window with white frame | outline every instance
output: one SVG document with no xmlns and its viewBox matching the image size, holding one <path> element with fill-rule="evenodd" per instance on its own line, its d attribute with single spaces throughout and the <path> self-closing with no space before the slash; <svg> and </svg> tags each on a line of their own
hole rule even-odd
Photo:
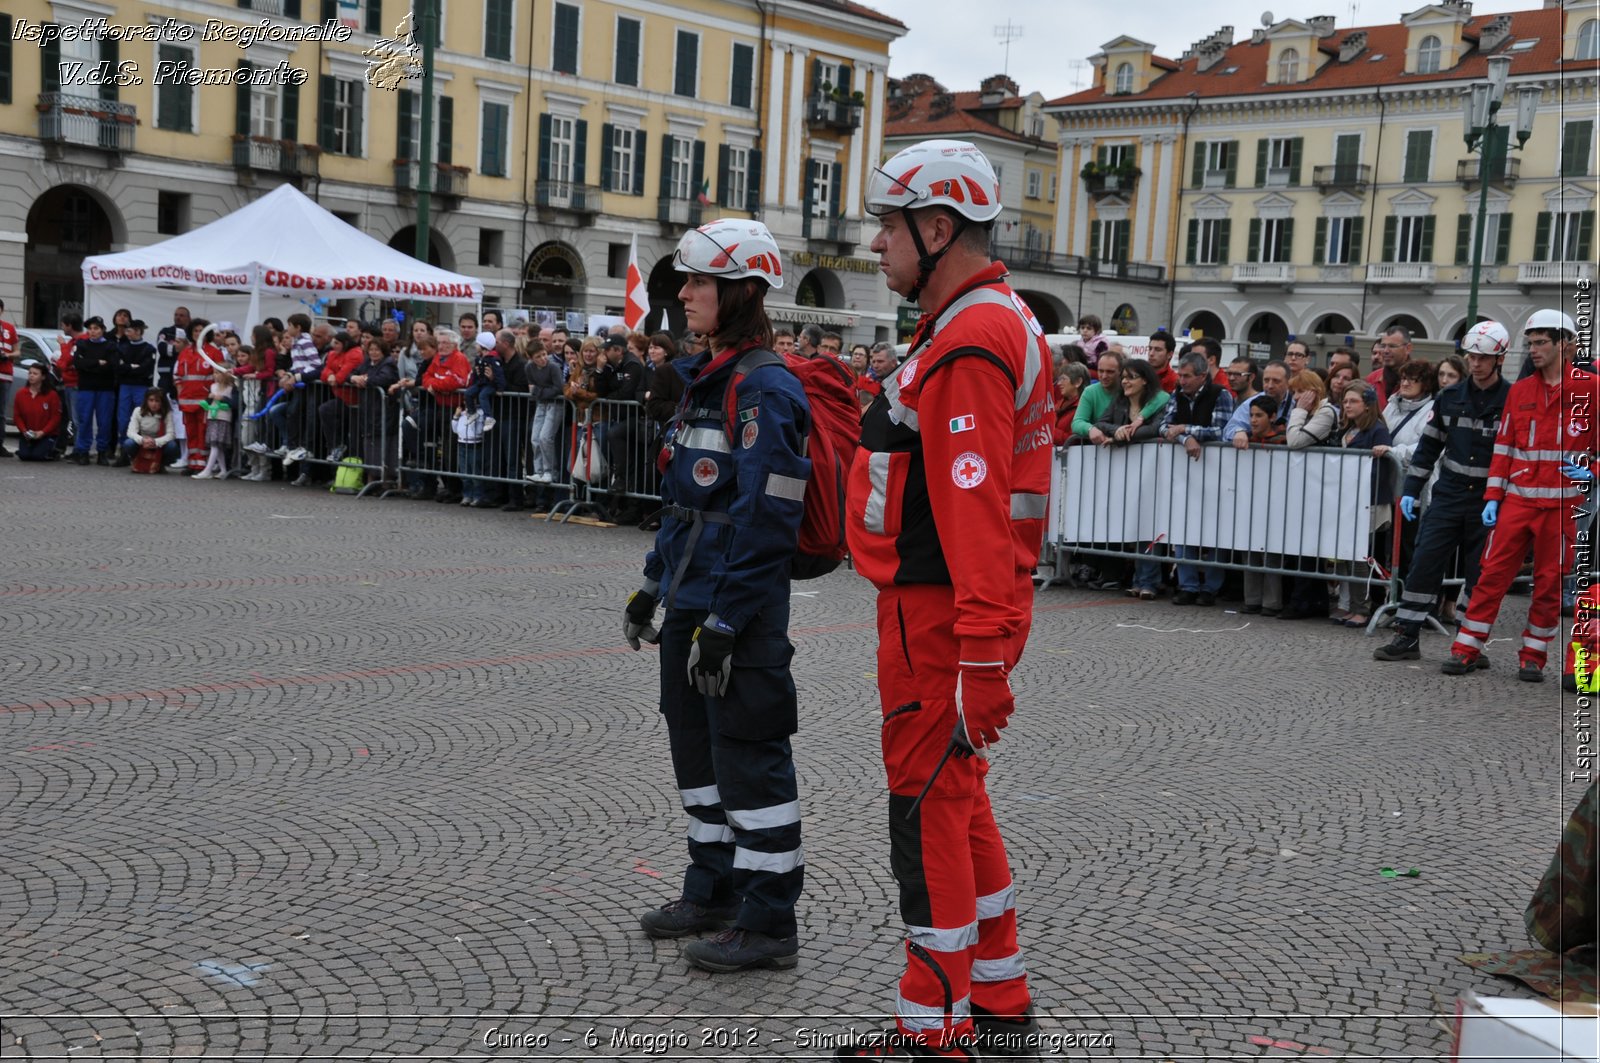
<svg viewBox="0 0 1600 1063">
<path fill-rule="evenodd" d="M 1284 48 L 1280 53 L 1278 59 L 1277 82 L 1282 83 L 1294 83 L 1299 81 L 1300 55 L 1296 48 Z"/>
<path fill-rule="evenodd" d="M 556 185 L 555 194 L 563 193 L 573 178 L 576 132 L 576 119 L 552 114 L 550 122 L 550 146 L 548 172 L 548 179 Z"/>
<path fill-rule="evenodd" d="M 729 145 L 727 149 L 727 182 L 725 206 L 742 209 L 748 201 L 750 148 L 746 147 Z"/>
<path fill-rule="evenodd" d="M 1293 156 L 1296 138 L 1290 137 L 1270 138 L 1266 147 L 1267 153 L 1265 183 L 1266 187 L 1285 187 L 1289 185 L 1292 174 Z"/>
<path fill-rule="evenodd" d="M 1108 220 L 1099 222 L 1100 237 L 1097 253 L 1100 261 L 1126 261 L 1128 245 L 1129 221 L 1124 220 Z"/>
<path fill-rule="evenodd" d="M 1264 263 L 1284 263 L 1290 261 L 1292 218 L 1262 218 L 1260 222 L 1260 236 L 1257 252 L 1257 261 Z"/>
<path fill-rule="evenodd" d="M 1056 202 L 1058 187 L 1058 175 L 1052 171 L 1049 180 L 1049 185 L 1048 202 Z"/>
<path fill-rule="evenodd" d="M 815 60 L 817 84 L 826 92 L 830 92 L 834 89 L 839 87 L 840 69 L 842 63 L 835 61 L 819 58 Z"/>
<path fill-rule="evenodd" d="M 1235 154 L 1237 145 L 1232 141 L 1206 141 L 1202 146 L 1201 156 L 1203 173 L 1202 186 L 1209 188 L 1229 187 L 1229 177 L 1236 164 Z"/>
<path fill-rule="evenodd" d="M 1600 59 L 1600 19 L 1589 19 L 1581 25 L 1578 32 L 1575 59 L 1580 60 L 1591 60 Z"/>
<path fill-rule="evenodd" d="M 1428 261 L 1431 257 L 1427 244 L 1427 232 L 1430 216 L 1421 215 L 1399 217 L 1397 221 L 1393 261 L 1399 263 L 1418 263 Z"/>
<path fill-rule="evenodd" d="M 669 195 L 672 199 L 689 200 L 694 194 L 692 187 L 692 172 L 694 145 L 692 138 L 682 136 L 672 136 L 672 144 Z"/>
<path fill-rule="evenodd" d="M 1134 157 L 1134 145 L 1126 143 L 1112 144 L 1103 146 L 1104 157 L 1103 168 L 1107 170 L 1117 170 L 1125 164 L 1132 164 Z"/>
<path fill-rule="evenodd" d="M 250 136 L 279 140 L 281 124 L 281 86 L 274 84 L 269 85 L 252 85 L 249 90 Z"/>
<path fill-rule="evenodd" d="M 1042 174 L 1037 170 L 1028 170 L 1026 180 L 1026 197 L 1034 199 L 1040 198 L 1042 189 Z"/>
<path fill-rule="evenodd" d="M 1130 62 L 1122 62 L 1116 69 L 1114 83 L 1114 94 L 1128 94 L 1133 91 L 1134 75 L 1134 68 Z"/>
<path fill-rule="evenodd" d="M 1549 235 L 1543 246 L 1535 249 L 1540 252 L 1543 261 L 1581 261 L 1587 259 L 1590 248 L 1595 221 L 1595 213 L 1591 211 L 1572 210 L 1548 214 Z M 1540 227 L 1545 228 L 1545 217 L 1540 217 Z"/>
<path fill-rule="evenodd" d="M 1228 219 L 1222 218 L 1196 219 L 1196 238 L 1193 261 L 1197 265 L 1212 265 L 1225 264 L 1227 257 L 1227 240 L 1230 223 Z"/>
<path fill-rule="evenodd" d="M 1481 251 L 1481 264 L 1487 266 L 1506 265 L 1499 260 L 1498 252 L 1502 225 L 1510 225 L 1507 216 L 1501 212 L 1492 212 L 1485 215 L 1483 229 L 1483 241 Z M 1463 228 L 1465 237 L 1464 262 L 1470 263 L 1477 229 L 1476 212 L 1462 215 L 1464 222 Z"/>
<path fill-rule="evenodd" d="M 1429 34 L 1420 41 L 1418 49 L 1416 69 L 1419 74 L 1437 73 L 1440 69 L 1442 48 L 1440 38 Z"/>
<path fill-rule="evenodd" d="M 329 141 L 325 149 L 337 155 L 358 156 L 362 154 L 361 129 L 363 101 L 363 81 L 336 77 L 332 79 L 333 92 L 328 133 Z"/>
<path fill-rule="evenodd" d="M 1351 265 L 1359 253 L 1358 236 L 1362 219 L 1357 217 L 1330 217 L 1326 219 L 1326 231 L 1323 247 L 1323 263 L 1327 265 Z"/>
<path fill-rule="evenodd" d="M 89 34 L 77 34 L 73 39 L 64 38 L 59 41 L 59 83 L 62 91 L 67 92 L 88 88 L 92 90 L 91 77 L 101 59 L 100 44 Z M 82 95 L 94 95 L 94 91 L 88 91 Z"/>
<path fill-rule="evenodd" d="M 612 191 L 633 192 L 635 185 L 634 174 L 637 156 L 636 147 L 640 133 L 637 129 L 615 126 L 612 130 L 610 177 Z"/>
<path fill-rule="evenodd" d="M 811 197 L 811 214 L 815 217 L 828 217 L 831 211 L 833 184 L 833 165 L 825 161 L 812 166 Z"/>
</svg>

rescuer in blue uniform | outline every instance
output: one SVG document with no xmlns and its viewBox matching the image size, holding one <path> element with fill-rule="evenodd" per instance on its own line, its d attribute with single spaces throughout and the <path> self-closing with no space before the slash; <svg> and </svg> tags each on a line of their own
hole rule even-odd
<svg viewBox="0 0 1600 1063">
<path fill-rule="evenodd" d="M 782 288 L 782 268 L 777 245 L 761 222 L 718 220 L 684 234 L 673 261 L 685 278 L 680 295 L 689 329 L 712 340 L 708 352 L 669 363 L 688 383 L 658 460 L 662 470 L 662 526 L 644 564 L 644 584 L 628 601 L 623 633 L 631 646 L 660 641 L 661 708 L 668 730 L 675 778 L 688 819 L 689 861 L 680 898 L 640 916 L 641 926 L 653 938 L 673 938 L 718 929 L 684 947 L 685 958 L 695 966 L 721 973 L 755 967 L 793 967 L 798 958 L 795 907 L 803 881 L 800 811 L 790 737 L 797 728 L 797 698 L 789 666 L 794 650 L 788 639 L 791 561 L 796 551 L 810 464 L 804 454 L 811 413 L 801 382 L 770 351 L 774 334 L 762 304 L 767 288 Z M 659 632 L 653 627 L 658 601 L 667 607 Z"/>
</svg>

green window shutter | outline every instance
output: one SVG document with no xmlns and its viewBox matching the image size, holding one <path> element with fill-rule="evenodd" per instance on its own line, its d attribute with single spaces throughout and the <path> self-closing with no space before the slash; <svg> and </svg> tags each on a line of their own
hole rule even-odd
<svg viewBox="0 0 1600 1063">
<path fill-rule="evenodd" d="M 1399 220 L 1396 216 L 1390 215 L 1385 218 L 1383 239 L 1382 256 L 1381 261 L 1389 263 L 1394 262 Z"/>
<path fill-rule="evenodd" d="M 616 52 L 614 70 L 616 83 L 635 86 L 639 84 L 640 24 L 636 19 L 620 18 L 617 22 Z"/>
<path fill-rule="evenodd" d="M 12 28 L 12 15 L 0 13 L 0 104 L 10 104 L 12 100 L 13 79 L 12 74 L 12 48 L 11 44 Z"/>
<path fill-rule="evenodd" d="M 320 6 L 318 21 L 324 23 L 331 21 L 338 21 L 338 0 L 320 0 Z"/>
<path fill-rule="evenodd" d="M 236 134 L 248 136 L 250 132 L 250 107 L 251 89 L 248 83 L 248 77 L 241 77 L 239 83 L 235 87 L 236 125 Z M 242 71 L 248 71 L 251 65 L 247 60 L 239 60 L 236 67 Z"/>
<path fill-rule="evenodd" d="M 415 95 L 409 90 L 402 89 L 398 94 L 398 111 L 396 159 L 410 161 L 414 154 L 414 146 L 411 139 L 411 124 L 415 102 Z"/>
<path fill-rule="evenodd" d="M 698 36 L 688 31 L 678 30 L 676 36 L 674 90 L 676 95 L 694 98 L 697 94 L 697 72 Z"/>
<path fill-rule="evenodd" d="M 1202 187 L 1205 167 L 1206 142 L 1202 141 L 1195 144 L 1195 153 L 1192 166 L 1192 187 L 1197 188 Z"/>
<path fill-rule="evenodd" d="M 580 119 L 575 122 L 573 173 L 573 180 L 575 184 L 586 185 L 587 167 L 587 121 Z"/>
<path fill-rule="evenodd" d="M 762 152 L 757 147 L 749 150 L 747 165 L 747 190 L 746 209 L 752 213 L 759 213 L 761 208 Z"/>
<path fill-rule="evenodd" d="M 1289 179 L 1290 186 L 1299 186 L 1301 182 L 1301 175 L 1303 151 L 1303 137 L 1293 137 L 1290 142 Z"/>
<path fill-rule="evenodd" d="M 1472 240 L 1472 228 L 1473 216 L 1469 213 L 1460 213 L 1458 219 L 1455 259 L 1456 265 L 1469 265 L 1471 260 Z"/>
<path fill-rule="evenodd" d="M 1560 171 L 1561 176 L 1586 176 L 1589 171 L 1590 142 L 1594 123 L 1590 120 L 1567 122 L 1563 128 Z"/>
<path fill-rule="evenodd" d="M 1433 215 L 1428 215 L 1423 220 L 1420 258 L 1420 262 L 1429 263 L 1433 262 L 1433 256 L 1436 219 Z"/>
<path fill-rule="evenodd" d="M 1225 188 L 1236 188 L 1237 169 L 1239 150 L 1238 141 L 1228 142 L 1225 148 L 1226 166 Z"/>
<path fill-rule="evenodd" d="M 1247 262 L 1254 263 L 1260 261 L 1261 219 L 1255 218 L 1250 220 L 1248 234 Z"/>
<path fill-rule="evenodd" d="M 1102 145 L 1096 148 L 1096 163 L 1099 168 L 1103 169 L 1107 166 L 1108 152 L 1108 146 Z"/>
<path fill-rule="evenodd" d="M 553 67 L 558 72 L 569 74 L 577 74 L 577 49 L 579 22 L 579 9 L 574 5 L 556 3 L 554 14 L 555 21 Z"/>
<path fill-rule="evenodd" d="M 612 167 L 612 158 L 614 147 L 615 128 L 611 123 L 602 123 L 600 161 L 600 187 L 602 191 L 612 191 L 613 172 Z"/>
<path fill-rule="evenodd" d="M 700 193 L 704 180 L 704 163 L 705 145 L 704 141 L 696 139 L 693 143 L 691 174 L 690 200 L 695 200 Z"/>
<path fill-rule="evenodd" d="M 301 0 L 283 0 L 283 9 L 284 17 L 297 20 L 301 19 Z"/>
<path fill-rule="evenodd" d="M 1428 181 L 1429 175 L 1432 134 L 1431 130 L 1413 130 L 1407 133 L 1405 162 L 1403 180 L 1409 183 Z"/>
<path fill-rule="evenodd" d="M 1536 225 L 1534 255 L 1534 261 L 1553 261 L 1557 256 L 1551 253 L 1550 241 L 1553 219 L 1552 213 L 1548 211 L 1541 211 L 1536 214 Z"/>
<path fill-rule="evenodd" d="M 1257 138 L 1256 145 L 1255 168 L 1255 188 L 1265 187 L 1269 153 L 1270 149 L 1270 142 L 1268 138 Z"/>
<path fill-rule="evenodd" d="M 1224 219 L 1219 224 L 1217 247 L 1217 263 L 1226 265 L 1230 260 L 1231 219 Z"/>
<path fill-rule="evenodd" d="M 51 37 L 44 40 L 41 44 L 41 93 L 55 93 L 60 91 L 60 45 L 58 39 Z M 44 23 L 45 27 L 54 28 L 54 23 Z"/>
<path fill-rule="evenodd" d="M 647 139 L 642 131 L 636 131 L 634 135 L 634 177 L 633 194 L 642 196 L 644 191 L 644 177 L 647 143 Z"/>
<path fill-rule="evenodd" d="M 1325 217 L 1317 217 L 1315 225 L 1314 236 L 1313 265 L 1323 265 L 1326 260 L 1325 249 L 1329 219 Z"/>
<path fill-rule="evenodd" d="M 318 145 L 325 153 L 334 151 L 336 113 L 336 79 L 331 75 L 320 75 L 318 97 Z"/>
<path fill-rule="evenodd" d="M 1578 224 L 1578 245 L 1575 261 L 1584 262 L 1592 261 L 1593 240 L 1595 225 L 1596 212 L 1591 210 L 1581 212 Z"/>
<path fill-rule="evenodd" d="M 363 0 L 365 7 L 364 31 L 369 34 L 377 35 L 383 33 L 382 0 Z"/>
<path fill-rule="evenodd" d="M 721 205 L 729 205 L 729 149 L 727 144 L 719 145 L 718 158 L 718 171 L 716 204 Z"/>
<path fill-rule="evenodd" d="M 853 70 L 848 64 L 842 64 L 839 69 L 839 79 L 836 88 L 842 95 L 848 97 L 851 91 Z"/>
<path fill-rule="evenodd" d="M 481 109 L 482 128 L 480 132 L 480 152 L 479 171 L 486 176 L 504 176 L 503 156 L 503 134 L 502 109 L 501 105 L 486 102 Z"/>
<path fill-rule="evenodd" d="M 730 96 L 730 106 L 747 109 L 752 107 L 752 93 L 754 58 L 754 49 L 750 45 L 735 43 L 733 47 L 732 60 L 732 86 Z"/>
<path fill-rule="evenodd" d="M 1090 227 L 1090 260 L 1098 260 L 1100 256 L 1100 245 L 1101 223 L 1098 219 L 1091 221 Z"/>
<path fill-rule="evenodd" d="M 1499 222 L 1497 230 L 1494 262 L 1498 265 L 1507 265 L 1510 261 L 1510 239 L 1514 215 L 1508 211 L 1499 215 Z"/>
<path fill-rule="evenodd" d="M 672 169 L 674 154 L 674 140 L 670 134 L 662 134 L 662 157 L 660 166 L 659 185 L 659 194 L 662 199 L 670 198 L 672 187 Z"/>
<path fill-rule="evenodd" d="M 1292 217 L 1284 220 L 1281 230 L 1281 243 L 1275 261 L 1285 263 L 1294 262 L 1294 237 L 1295 221 Z"/>
<path fill-rule="evenodd" d="M 183 84 L 167 84 L 154 88 L 157 95 L 157 124 L 159 128 L 176 131 L 192 132 L 191 117 L 193 88 Z M 158 47 L 158 59 L 165 62 L 186 63 L 191 55 L 187 50 L 164 44 Z"/>
<path fill-rule="evenodd" d="M 1129 259 L 1130 233 L 1131 227 L 1127 221 L 1119 222 L 1116 233 L 1115 252 L 1116 261 L 1120 263 L 1126 263 Z M 835 189 L 837 193 L 837 176 L 836 178 Z M 835 164 L 836 171 L 839 164 Z"/>
<path fill-rule="evenodd" d="M 100 58 L 102 62 L 108 64 L 107 68 L 114 76 L 118 70 L 120 51 L 120 42 L 114 39 L 106 38 L 100 42 Z M 100 85 L 98 94 L 100 99 L 108 101 L 117 101 L 119 97 L 119 87 L 113 76 L 106 84 Z"/>
<path fill-rule="evenodd" d="M 511 32 L 512 13 L 510 0 L 485 0 L 485 52 L 487 57 L 508 60 L 512 57 Z"/>
<path fill-rule="evenodd" d="M 1349 249 L 1344 261 L 1348 263 L 1365 260 L 1362 243 L 1364 228 L 1364 218 L 1358 217 L 1351 220 L 1349 231 Z"/>
<path fill-rule="evenodd" d="M 1188 223 L 1186 258 L 1186 262 L 1191 265 L 1196 264 L 1197 259 L 1200 223 L 1197 219 L 1190 219 Z"/>
<path fill-rule="evenodd" d="M 365 94 L 363 83 L 359 81 L 353 81 L 350 141 L 348 155 L 355 157 L 363 156 L 363 118 Z"/>
<path fill-rule="evenodd" d="M 542 182 L 550 180 L 550 163 L 552 132 L 552 118 L 548 113 L 539 115 L 539 135 L 537 170 L 537 180 Z"/>
<path fill-rule="evenodd" d="M 841 209 L 843 188 L 842 173 L 842 164 L 835 162 L 832 166 L 830 190 L 831 188 L 830 218 L 839 218 L 842 213 Z"/>
<path fill-rule="evenodd" d="M 435 163 L 439 165 L 453 165 L 453 98 L 449 96 L 440 96 L 438 100 L 437 137 Z"/>
<path fill-rule="evenodd" d="M 820 91 L 822 82 L 822 68 L 821 61 L 817 59 L 813 59 L 810 75 L 810 92 L 813 96 Z"/>
<path fill-rule="evenodd" d="M 298 142 L 299 85 L 291 81 L 283 84 L 281 103 L 282 111 L 280 129 L 281 138 L 286 141 Z"/>
</svg>

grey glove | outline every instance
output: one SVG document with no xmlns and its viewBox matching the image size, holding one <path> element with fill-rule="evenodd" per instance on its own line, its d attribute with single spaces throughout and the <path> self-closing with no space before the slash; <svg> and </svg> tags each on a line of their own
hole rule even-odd
<svg viewBox="0 0 1600 1063">
<path fill-rule="evenodd" d="M 641 642 L 658 645 L 660 637 L 653 621 L 658 602 L 655 593 L 659 589 L 657 585 L 644 587 L 632 593 L 627 602 L 623 629 L 624 637 L 632 650 L 637 651 L 641 648 Z"/>
<path fill-rule="evenodd" d="M 691 685 L 703 695 L 720 697 L 725 693 L 731 674 L 734 631 L 713 614 L 695 630 L 687 662 L 687 676 Z"/>
</svg>

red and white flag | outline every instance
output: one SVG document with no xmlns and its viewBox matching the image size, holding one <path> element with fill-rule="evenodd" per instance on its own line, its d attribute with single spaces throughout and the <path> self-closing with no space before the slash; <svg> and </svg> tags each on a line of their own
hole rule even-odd
<svg viewBox="0 0 1600 1063">
<path fill-rule="evenodd" d="M 624 316 L 624 322 L 630 331 L 639 331 L 650 312 L 645 282 L 637 263 L 637 235 L 632 240 L 626 275 Z"/>
</svg>

